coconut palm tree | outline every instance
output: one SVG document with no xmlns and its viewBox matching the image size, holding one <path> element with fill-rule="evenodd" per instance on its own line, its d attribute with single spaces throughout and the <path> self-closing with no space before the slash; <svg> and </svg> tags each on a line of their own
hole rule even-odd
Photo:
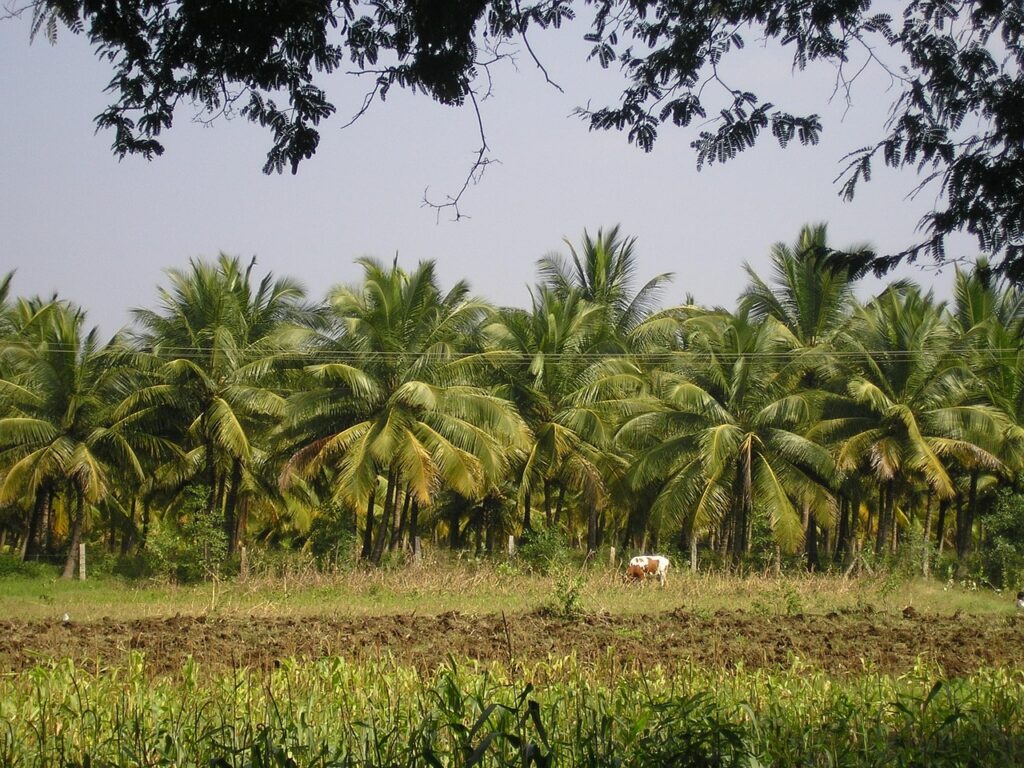
<svg viewBox="0 0 1024 768">
<path fill-rule="evenodd" d="M 542 285 L 564 299 L 574 292 L 582 299 L 599 308 L 603 321 L 603 338 L 599 340 L 603 351 L 627 351 L 622 345 L 636 327 L 653 311 L 659 293 L 672 276 L 669 272 L 653 277 L 634 293 L 633 286 L 639 264 L 635 250 L 636 238 L 623 238 L 617 225 L 606 232 L 601 228 L 594 239 L 585 230 L 579 251 L 568 239 L 563 239 L 571 252 L 568 260 L 558 253 L 547 254 L 538 263 Z"/>
<path fill-rule="evenodd" d="M 813 351 L 824 357 L 831 356 L 833 340 L 846 326 L 854 305 L 854 287 L 863 271 L 851 265 L 864 259 L 850 259 L 849 255 L 869 254 L 872 248 L 864 243 L 848 247 L 840 260 L 828 244 L 826 224 L 803 226 L 793 246 L 780 242 L 772 246 L 770 256 L 772 275 L 770 283 L 761 278 L 748 263 L 743 266 L 751 282 L 740 296 L 740 305 L 755 321 L 772 317 L 792 334 L 797 346 L 807 352 Z M 808 566 L 811 570 L 819 568 L 817 528 L 819 524 L 828 525 L 832 522 L 808 516 L 805 522 L 805 541 Z M 847 548 L 851 530 L 850 521 L 856 518 L 849 513 L 851 506 L 845 498 L 841 508 L 836 554 L 839 558 Z M 823 382 L 810 370 L 809 376 L 802 384 L 809 389 L 819 388 Z M 859 489 L 851 487 L 857 478 L 848 478 L 844 486 L 849 495 L 859 496 Z M 816 508 L 823 513 L 830 512 L 827 507 L 820 505 Z"/>
<path fill-rule="evenodd" d="M 298 365 L 297 352 L 308 335 L 309 308 L 304 305 L 304 290 L 291 279 L 276 279 L 269 273 L 255 284 L 251 275 L 255 260 L 244 270 L 238 258 L 221 254 L 215 263 L 194 259 L 186 270 L 168 269 L 170 288 L 159 288 L 159 310 L 138 309 L 133 312 L 137 328 L 133 344 L 142 352 L 134 358 L 137 366 L 148 374 L 148 383 L 129 395 L 119 409 L 120 415 L 140 411 L 158 411 L 165 423 L 172 425 L 187 453 L 185 462 L 167 473 L 168 479 L 179 483 L 198 480 L 206 484 L 208 515 L 222 514 L 229 552 L 233 551 L 241 533 L 236 509 L 240 491 L 250 470 L 264 460 L 262 442 L 284 413 L 281 370 Z"/>
<path fill-rule="evenodd" d="M 771 316 L 756 324 L 744 313 L 693 311 L 681 325 L 687 348 L 653 378 L 661 406 L 624 423 L 618 439 L 638 452 L 631 474 L 638 487 L 656 481 L 661 486 L 652 508 L 654 514 L 673 516 L 694 537 L 717 530 L 722 551 L 735 562 L 749 551 L 751 527 L 756 516 L 767 522 L 781 546 L 792 548 L 802 541 L 800 505 L 817 506 L 827 504 L 826 484 L 834 469 L 827 450 L 802 435 L 816 411 L 816 394 L 799 388 L 809 364 L 795 347 L 792 334 Z"/>
<path fill-rule="evenodd" d="M 533 442 L 519 467 L 520 495 L 524 510 L 523 529 L 530 530 L 533 494 L 542 490 L 546 521 L 549 526 L 560 516 L 566 493 L 577 494 L 586 510 L 588 551 L 596 550 L 601 529 L 600 516 L 607 499 L 607 478 L 621 461 L 609 450 L 619 417 L 638 407 L 635 398 L 643 386 L 638 366 L 622 357 L 607 355 L 599 350 L 605 337 L 605 308 L 586 300 L 577 288 L 564 293 L 542 285 L 531 293 L 532 310 L 503 309 L 496 312 L 483 331 L 499 369 L 497 391 L 514 402 L 533 433 Z"/>
<path fill-rule="evenodd" d="M 116 366 L 111 365 L 111 346 L 100 348 L 97 329 L 85 332 L 83 310 L 62 302 L 43 306 L 34 312 L 26 302 L 22 315 L 32 317 L 36 334 L 24 334 L 21 341 L 8 345 L 5 356 L 10 360 L 11 376 L 0 381 L 0 397 L 6 404 L 6 413 L 0 419 L 0 464 L 3 482 L 0 486 L 0 499 L 29 498 L 33 500 L 24 553 L 26 559 L 37 556 L 40 528 L 55 496 L 66 493 L 73 510 L 68 528 L 69 549 L 63 576 L 69 579 L 75 565 L 87 505 L 95 504 L 109 493 L 113 471 L 125 471 L 140 481 L 143 475 L 138 446 L 131 431 L 131 420 L 117 420 L 112 414 L 119 395 Z"/>
<path fill-rule="evenodd" d="M 365 273 L 361 285 L 334 287 L 328 297 L 328 313 L 338 335 L 319 353 L 331 360 L 308 367 L 317 387 L 293 397 L 285 419 L 286 437 L 297 447 L 282 476 L 286 483 L 293 477 L 314 478 L 324 469 L 331 469 L 334 500 L 352 507 L 368 504 L 363 554 L 378 563 L 403 506 L 402 494 L 421 505 L 429 504 L 437 492 L 446 488 L 473 499 L 507 471 L 509 450 L 524 447 L 528 432 L 510 403 L 474 383 L 481 361 L 465 351 L 489 307 L 469 294 L 468 286 L 462 281 L 446 292 L 439 287 L 433 262 L 422 262 L 411 272 L 367 258 L 357 260 Z M 374 539 L 374 510 L 379 474 L 386 477 L 383 514 Z"/>
<path fill-rule="evenodd" d="M 1016 473 L 1024 466 L 1024 307 L 1024 292 L 993 275 L 986 259 L 979 259 L 971 271 L 957 269 L 954 278 L 952 314 L 952 330 L 957 348 L 967 363 L 967 377 L 972 386 L 973 400 L 995 406 L 1007 417 L 1006 430 L 999 445 L 986 444 L 999 457 L 1006 472 Z M 959 467 L 967 476 L 968 502 L 958 514 L 956 546 L 962 561 L 969 548 L 980 488 L 999 486 L 995 477 L 984 478 L 985 466 L 976 462 L 968 462 Z"/>
<path fill-rule="evenodd" d="M 995 451 L 1005 431 L 1006 419 L 996 408 L 974 401 L 975 386 L 961 354 L 953 345 L 954 337 L 942 304 L 910 284 L 890 288 L 865 307 L 858 308 L 841 345 L 849 376 L 845 394 L 829 403 L 825 416 L 812 429 L 813 437 L 837 443 L 837 466 L 845 473 L 860 473 L 872 478 L 880 490 L 875 549 L 879 553 L 889 544 L 896 522 L 897 501 L 918 482 L 942 500 L 957 494 L 950 467 L 956 465 L 995 470 L 1002 466 Z"/>
</svg>

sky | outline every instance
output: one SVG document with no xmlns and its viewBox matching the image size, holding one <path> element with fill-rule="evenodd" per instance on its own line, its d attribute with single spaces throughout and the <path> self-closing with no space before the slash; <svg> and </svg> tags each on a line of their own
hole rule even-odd
<svg viewBox="0 0 1024 768">
<path fill-rule="evenodd" d="M 666 271 L 676 275 L 661 302 L 673 305 L 691 293 L 700 303 L 732 307 L 745 284 L 744 262 L 767 276 L 771 244 L 793 241 L 804 223 L 828 222 L 830 243 L 838 248 L 865 241 L 888 253 L 918 241 L 917 222 L 935 198 L 907 199 L 917 178 L 880 169 L 851 204 L 840 200 L 835 182 L 845 154 L 880 138 L 892 95 L 886 76 L 869 70 L 855 86 L 852 106 L 832 94 L 835 72 L 827 66 L 794 74 L 787 51 L 751 44 L 727 72 L 733 80 L 790 110 L 818 112 L 826 129 L 819 146 L 779 149 L 769 137 L 727 164 L 698 169 L 691 143 L 700 129 L 664 126 L 652 154 L 644 154 L 617 132 L 595 133 L 571 113 L 575 107 L 613 98 L 625 84 L 618 73 L 587 62 L 581 27 L 531 36 L 532 46 L 564 93 L 548 85 L 526 53 L 494 70 L 493 95 L 481 104 L 487 139 L 496 162 L 463 196 L 460 222 L 422 205 L 425 191 L 437 200 L 459 189 L 479 144 L 474 114 L 397 90 L 348 129 L 341 127 L 360 105 L 367 83 L 341 73 L 324 82 L 339 114 L 322 125 L 320 151 L 295 176 L 261 174 L 270 135 L 242 119 L 199 125 L 188 108 L 179 110 L 160 159 L 117 158 L 110 152 L 111 134 L 94 132 L 93 117 L 106 106 L 103 90 L 112 74 L 84 39 L 61 29 L 56 47 L 41 38 L 29 45 L 28 18 L 0 20 L 0 275 L 14 268 L 14 295 L 58 294 L 87 308 L 89 321 L 109 334 L 130 321 L 131 307 L 155 306 L 157 285 L 166 284 L 163 270 L 223 252 L 257 260 L 257 272 L 295 277 L 318 300 L 334 285 L 360 279 L 354 259 L 366 255 L 412 267 L 420 260 L 434 259 L 445 286 L 465 277 L 476 293 L 498 304 L 528 306 L 537 259 L 602 228 L 619 224 L 624 235 L 634 236 L 641 280 Z M 952 273 L 904 266 L 895 276 L 908 276 L 947 297 Z M 952 254 L 972 255 L 970 240 L 954 240 Z M 860 289 L 865 298 L 881 284 L 871 278 Z"/>
</svg>

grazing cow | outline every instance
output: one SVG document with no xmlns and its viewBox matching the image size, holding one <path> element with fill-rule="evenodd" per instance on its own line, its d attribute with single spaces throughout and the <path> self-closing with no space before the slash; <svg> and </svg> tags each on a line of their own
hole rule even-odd
<svg viewBox="0 0 1024 768">
<path fill-rule="evenodd" d="M 671 564 L 667 557 L 659 555 L 651 555 L 649 556 L 638 556 L 631 559 L 627 569 L 627 578 L 634 581 L 643 580 L 651 576 L 655 576 L 663 588 L 666 583 L 666 573 Z"/>
<path fill-rule="evenodd" d="M 1024 591 L 1020 591 L 1017 595 L 1016 605 L 1018 609 L 1024 610 Z"/>
</svg>

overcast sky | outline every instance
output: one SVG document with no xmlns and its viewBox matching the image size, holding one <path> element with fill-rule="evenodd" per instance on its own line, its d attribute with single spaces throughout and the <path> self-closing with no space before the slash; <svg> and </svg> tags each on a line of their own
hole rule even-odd
<svg viewBox="0 0 1024 768">
<path fill-rule="evenodd" d="M 571 112 L 575 106 L 617 93 L 623 81 L 584 60 L 587 50 L 576 29 L 530 38 L 563 94 L 547 85 L 528 57 L 497 69 L 493 97 L 482 104 L 488 140 L 497 161 L 463 199 L 460 223 L 421 205 L 425 189 L 438 199 L 459 188 L 477 147 L 475 116 L 467 109 L 452 109 L 398 90 L 349 129 L 340 127 L 358 107 L 365 84 L 341 75 L 326 83 L 339 114 L 323 126 L 320 150 L 294 176 L 261 174 L 270 134 L 242 119 L 202 127 L 183 109 L 165 139 L 166 155 L 151 162 L 136 157 L 118 161 L 110 152 L 111 135 L 94 133 L 93 118 L 107 103 L 102 92 L 111 74 L 84 40 L 62 29 L 55 48 L 41 38 L 29 45 L 27 19 L 0 21 L 0 273 L 16 268 L 15 295 L 58 293 L 86 307 L 91 321 L 108 333 L 128 322 L 130 307 L 152 306 L 163 269 L 222 252 L 258 258 L 258 271 L 295 276 L 316 299 L 335 283 L 357 280 L 353 259 L 366 254 L 412 266 L 421 259 L 435 259 L 446 285 L 465 277 L 477 293 L 497 303 L 526 306 L 537 259 L 590 231 L 620 223 L 625 234 L 635 235 L 642 278 L 667 271 L 677 274 L 664 302 L 677 302 L 690 292 L 701 302 L 732 307 L 745 282 L 744 261 L 765 274 L 771 243 L 793 241 L 803 223 L 828 221 L 831 244 L 841 247 L 866 240 L 885 252 L 914 243 L 917 222 L 933 200 L 906 198 L 916 179 L 879 170 L 854 203 L 841 202 L 834 182 L 844 154 L 880 137 L 890 98 L 886 79 L 870 71 L 858 85 L 850 111 L 840 97 L 829 103 L 834 74 L 828 67 L 793 75 L 786 53 L 751 45 L 729 71 L 735 81 L 786 108 L 819 112 L 826 128 L 818 147 L 778 149 L 769 138 L 728 164 L 697 171 L 691 143 L 699 129 L 663 128 L 653 154 L 643 154 L 618 133 L 591 133 Z M 901 271 L 947 296 L 951 274 L 908 268 Z"/>
</svg>

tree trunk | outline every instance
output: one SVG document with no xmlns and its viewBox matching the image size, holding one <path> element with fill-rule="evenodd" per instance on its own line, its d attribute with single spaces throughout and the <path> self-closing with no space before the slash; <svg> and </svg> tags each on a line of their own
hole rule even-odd
<svg viewBox="0 0 1024 768">
<path fill-rule="evenodd" d="M 411 502 L 411 494 L 407 489 L 402 506 L 400 508 L 396 501 L 395 506 L 395 515 L 396 519 L 392 527 L 392 532 L 388 546 L 388 552 L 393 551 L 399 546 L 402 536 L 406 529 L 409 510 Z"/>
<path fill-rule="evenodd" d="M 478 558 L 483 552 L 483 540 L 482 535 L 485 519 L 485 508 L 481 506 L 476 509 L 472 516 L 474 535 L 474 548 L 475 554 Z"/>
<path fill-rule="evenodd" d="M 966 559 L 971 550 L 973 525 L 975 516 L 977 501 L 977 488 L 979 476 L 978 470 L 973 470 L 970 475 L 970 483 L 966 505 L 958 514 L 957 556 L 960 561 L 958 572 L 962 575 L 966 567 Z"/>
<path fill-rule="evenodd" d="M 622 539 L 622 548 L 624 552 L 637 547 L 642 537 L 642 533 L 647 521 L 644 508 L 638 503 L 634 503 L 630 508 L 627 517 Z"/>
<path fill-rule="evenodd" d="M 850 502 L 848 498 L 845 494 L 841 494 L 839 498 L 840 507 L 839 512 L 839 523 L 832 560 L 837 565 L 841 564 L 845 558 L 848 547 L 850 510 Z"/>
<path fill-rule="evenodd" d="M 140 549 L 145 549 L 147 544 L 149 531 L 151 514 L 149 505 L 144 496 L 141 500 L 142 504 L 142 529 L 141 534 Z"/>
<path fill-rule="evenodd" d="M 933 490 L 930 486 L 927 496 L 925 516 L 923 526 L 923 548 L 922 575 L 927 579 L 930 575 L 930 565 L 931 555 L 930 536 L 933 514 Z"/>
<path fill-rule="evenodd" d="M 461 513 L 458 505 L 451 504 L 449 514 L 449 549 L 453 551 L 459 549 L 461 544 L 460 527 L 460 521 Z"/>
<path fill-rule="evenodd" d="M 37 559 L 40 553 L 41 527 L 46 517 L 45 511 L 49 501 L 49 488 L 41 484 L 37 489 L 36 496 L 27 528 L 22 557 L 23 561 Z"/>
<path fill-rule="evenodd" d="M 398 490 L 400 474 L 396 467 L 389 468 L 387 483 L 384 508 L 373 547 L 372 556 L 372 561 L 375 566 L 380 564 L 389 536 L 397 503 Z"/>
<path fill-rule="evenodd" d="M 70 580 L 74 574 L 75 567 L 78 562 L 79 548 L 84 517 L 84 499 L 81 490 L 76 487 L 75 492 L 76 508 L 70 534 L 70 545 L 61 578 L 65 580 Z"/>
<path fill-rule="evenodd" d="M 891 480 L 879 486 L 878 515 L 878 521 L 876 533 L 875 548 L 875 552 L 876 556 L 881 556 L 887 543 L 889 530 L 888 527 L 888 518 L 889 498 L 892 492 L 891 485 Z"/>
<path fill-rule="evenodd" d="M 808 572 L 815 572 L 820 570 L 820 564 L 818 550 L 817 525 L 813 515 L 811 513 L 811 506 L 808 500 L 803 501 L 803 512 L 805 527 L 805 552 Z"/>
<path fill-rule="evenodd" d="M 940 500 L 938 520 L 936 528 L 937 550 L 937 555 L 941 557 L 944 547 L 947 512 L 949 505 L 949 499 L 945 499 Z"/>
<path fill-rule="evenodd" d="M 376 488 L 375 486 L 369 492 L 362 548 L 360 554 L 360 558 L 365 560 L 370 558 L 372 551 L 372 539 L 374 523 L 374 515 Z"/>
<path fill-rule="evenodd" d="M 413 543 L 413 547 L 415 548 L 415 542 L 419 535 L 418 517 L 419 509 L 418 500 L 414 497 L 411 505 L 411 509 L 409 521 L 409 527 L 410 539 Z"/>
<path fill-rule="evenodd" d="M 523 504 L 523 518 L 522 529 L 524 534 L 532 531 L 532 523 L 531 519 L 532 503 L 531 493 L 529 489 L 525 489 L 523 496 L 524 497 Z"/>
<path fill-rule="evenodd" d="M 553 522 L 552 518 L 551 495 L 551 481 L 545 478 L 544 485 L 544 501 L 545 521 L 548 528 L 551 528 Z"/>
<path fill-rule="evenodd" d="M 227 549 L 229 557 L 236 551 L 239 541 L 239 528 L 236 513 L 239 489 L 241 483 L 243 466 L 241 459 L 235 458 L 232 463 L 231 477 L 224 510 L 224 528 L 227 539 Z"/>
<path fill-rule="evenodd" d="M 137 496 L 133 495 L 130 504 L 128 525 L 123 526 L 120 553 L 123 556 L 127 555 L 130 551 L 135 542 L 137 531 L 136 519 L 137 511 Z"/>
<path fill-rule="evenodd" d="M 595 504 L 591 504 L 588 511 L 587 522 L 587 552 L 588 556 L 592 555 L 597 552 L 598 542 L 598 512 Z"/>
<path fill-rule="evenodd" d="M 489 503 L 484 506 L 485 512 L 485 550 L 488 555 L 493 555 L 497 530 L 497 516 Z"/>
<path fill-rule="evenodd" d="M 217 475 L 213 448 L 212 442 L 207 441 L 205 447 L 205 460 L 206 478 L 209 485 L 207 501 L 207 512 L 212 519 L 216 512 L 217 490 Z M 206 418 L 204 415 L 203 424 L 203 428 L 206 429 Z"/>
</svg>

